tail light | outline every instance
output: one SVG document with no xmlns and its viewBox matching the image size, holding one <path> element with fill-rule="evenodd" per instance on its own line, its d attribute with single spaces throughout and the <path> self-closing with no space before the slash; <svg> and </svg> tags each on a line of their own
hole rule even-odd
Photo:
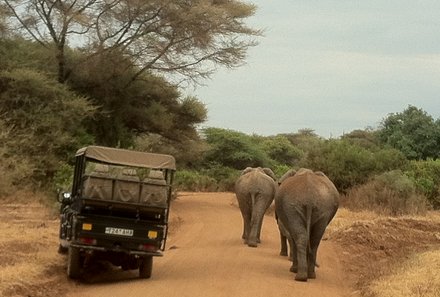
<svg viewBox="0 0 440 297">
<path fill-rule="evenodd" d="M 156 252 L 158 249 L 156 245 L 150 244 L 143 244 L 139 245 L 138 249 L 144 251 Z"/>
<path fill-rule="evenodd" d="M 90 238 L 83 237 L 79 238 L 79 240 L 82 244 L 89 245 L 95 245 L 97 244 L 97 240 L 93 238 Z"/>
</svg>

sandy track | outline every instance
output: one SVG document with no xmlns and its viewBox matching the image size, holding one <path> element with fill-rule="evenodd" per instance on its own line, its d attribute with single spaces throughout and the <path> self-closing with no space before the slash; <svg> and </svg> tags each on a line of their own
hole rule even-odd
<svg viewBox="0 0 440 297">
<path fill-rule="evenodd" d="M 318 261 L 322 267 L 317 268 L 317 279 L 302 283 L 294 281 L 294 274 L 289 272 L 290 262 L 285 258 L 279 256 L 279 237 L 275 220 L 270 216 L 266 216 L 263 225 L 261 245 L 257 248 L 250 248 L 243 244 L 241 238 L 242 220 L 235 202 L 235 196 L 230 193 L 182 193 L 172 205 L 172 220 L 179 225 L 169 237 L 164 257 L 154 258 L 153 277 L 147 281 L 138 279 L 136 271 L 124 272 L 112 269 L 100 269 L 88 272 L 84 281 L 80 282 L 70 297 L 82 296 L 89 297 L 113 297 L 159 296 L 163 297 L 186 296 L 196 297 L 201 296 L 232 296 L 239 297 L 254 296 L 318 296 L 322 297 L 353 296 L 339 261 L 340 254 L 336 245 L 324 240 L 318 252 Z"/>
</svg>

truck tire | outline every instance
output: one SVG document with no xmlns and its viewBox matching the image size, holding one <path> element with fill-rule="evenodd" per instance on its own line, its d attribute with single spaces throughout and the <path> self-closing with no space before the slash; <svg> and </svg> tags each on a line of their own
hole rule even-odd
<svg viewBox="0 0 440 297">
<path fill-rule="evenodd" d="M 58 252 L 60 254 L 64 254 L 64 255 L 68 253 L 68 248 L 66 247 L 64 247 L 60 244 L 59 243 Z"/>
<path fill-rule="evenodd" d="M 75 279 L 79 277 L 80 276 L 81 266 L 80 252 L 79 248 L 69 246 L 68 251 L 67 273 L 68 277 Z"/>
<path fill-rule="evenodd" d="M 140 278 L 142 278 L 146 279 L 150 278 L 152 274 L 153 260 L 153 256 L 144 256 L 141 260 L 141 262 L 139 268 L 139 274 Z"/>
</svg>

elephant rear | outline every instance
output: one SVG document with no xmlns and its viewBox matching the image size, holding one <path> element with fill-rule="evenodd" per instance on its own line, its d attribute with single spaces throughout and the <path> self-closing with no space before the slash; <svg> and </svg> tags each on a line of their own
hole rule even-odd
<svg viewBox="0 0 440 297">
<path fill-rule="evenodd" d="M 267 209 L 273 201 L 277 187 L 275 176 L 271 170 L 267 168 L 249 168 L 251 167 L 245 169 L 237 181 L 235 187 L 235 191 L 240 210 L 243 218 L 243 225 L 244 225 L 242 237 L 249 246 L 256 247 L 260 240 L 260 235 L 263 217 Z"/>
<path fill-rule="evenodd" d="M 339 206 L 339 193 L 331 181 L 322 172 L 316 172 L 306 169 L 302 169 L 290 176 L 283 176 L 281 184 L 275 198 L 276 211 L 282 223 L 286 228 L 294 242 L 296 253 L 293 257 L 293 262 L 291 271 L 297 272 L 295 279 L 305 281 L 309 278 L 315 278 L 315 269 L 317 249 L 321 239 L 327 226 L 333 218 Z"/>
</svg>

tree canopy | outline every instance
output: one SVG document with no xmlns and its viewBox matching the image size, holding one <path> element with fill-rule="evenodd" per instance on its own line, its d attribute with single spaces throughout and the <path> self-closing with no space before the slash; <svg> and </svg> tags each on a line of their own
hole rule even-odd
<svg viewBox="0 0 440 297">
<path fill-rule="evenodd" d="M 44 47 L 52 49 L 57 60 L 58 70 L 58 81 L 63 83 L 72 71 L 74 71 L 91 57 L 105 52 L 114 51 L 122 52 L 129 57 L 136 71 L 132 72 L 131 82 L 135 80 L 142 74 L 149 71 L 156 73 L 169 73 L 178 81 L 178 77 L 197 83 L 200 78 L 207 78 L 215 71 L 217 66 L 232 67 L 240 66 L 244 61 L 248 48 L 257 44 L 254 38 L 260 35 L 262 31 L 248 27 L 244 20 L 254 14 L 256 9 L 255 5 L 233 0 L 218 0 L 214 1 L 198 0 L 150 0 L 146 1 L 130 0 L 69 0 L 65 1 L 55 0 L 3 0 L 12 15 L 8 20 L 15 28 L 21 29 L 22 36 L 32 38 Z M 74 64 L 68 61 L 65 53 L 67 45 L 83 49 L 84 56 L 82 63 Z"/>
<path fill-rule="evenodd" d="M 420 159 L 425 160 L 429 158 L 437 159 L 440 155 L 440 122 L 433 119 L 426 111 L 410 105 L 402 113 L 393 113 L 383 120 L 380 128 L 378 132 L 378 136 L 382 142 L 403 152 L 408 159 Z"/>
</svg>

